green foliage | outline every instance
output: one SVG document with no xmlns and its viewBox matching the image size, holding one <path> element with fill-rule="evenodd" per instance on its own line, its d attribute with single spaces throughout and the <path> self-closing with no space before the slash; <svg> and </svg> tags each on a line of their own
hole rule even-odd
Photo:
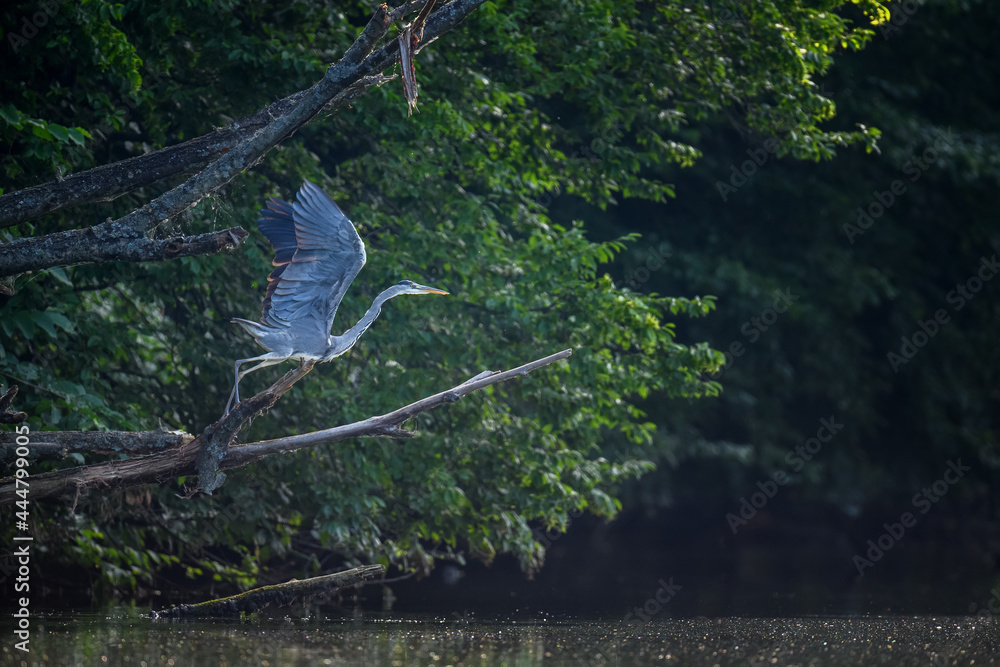
<svg viewBox="0 0 1000 667">
<path fill-rule="evenodd" d="M 513 553 L 528 572 L 541 566 L 545 554 L 533 531 L 539 527 L 564 529 L 579 509 L 610 519 L 620 508 L 618 485 L 653 468 L 642 456 L 661 441 L 648 404 L 718 395 L 722 354 L 677 334 L 678 323 L 710 314 L 714 297 L 666 297 L 616 286 L 606 270 L 637 236 L 596 243 L 578 222 L 550 219 L 553 198 L 570 194 L 601 210 L 632 200 L 661 203 L 675 196 L 674 178 L 701 158 L 702 123 L 732 113 L 749 132 L 778 136 L 781 153 L 817 160 L 848 144 L 874 148 L 875 129 L 823 130 L 835 107 L 814 83 L 839 48 L 858 49 L 873 33 L 861 14 L 852 21 L 837 2 L 751 1 L 720 4 L 511 0 L 485 4 L 472 19 L 419 54 L 420 112 L 409 119 L 397 80 L 372 91 L 349 110 L 318 120 L 268 155 L 261 165 L 162 231 L 190 233 L 242 224 L 250 229 L 266 193 L 290 198 L 304 177 L 314 179 L 341 201 L 369 245 L 369 263 L 343 303 L 335 328 L 349 327 L 383 286 L 406 277 L 443 286 L 452 297 L 394 300 L 352 353 L 314 371 L 245 436 L 254 439 L 321 428 L 384 412 L 465 380 L 485 368 L 508 368 L 567 347 L 574 357 L 515 383 L 495 387 L 414 420 L 420 436 L 402 443 L 369 440 L 340 443 L 234 471 L 215 497 L 181 500 L 172 486 L 152 490 L 147 501 L 108 508 L 99 498 L 81 499 L 75 537 L 58 557 L 101 568 L 104 582 L 128 587 L 160 570 L 249 584 L 266 564 L 288 559 L 319 569 L 329 566 L 328 554 L 426 570 L 435 559 Z M 3 83 L 3 170 L 13 188 L 34 184 L 65 168 L 80 170 L 188 139 L 313 83 L 350 43 L 368 17 L 365 3 L 324 6 L 311 3 L 135 2 L 113 5 L 93 1 L 59 12 L 46 30 L 5 60 L 38 84 Z M 239 255 L 185 259 L 164 264 L 79 266 L 19 280 L 18 294 L 0 307 L 4 337 L 0 373 L 5 382 L 32 383 L 22 405 L 36 428 L 149 428 L 162 424 L 195 432 L 218 417 L 230 388 L 232 360 L 257 352 L 228 319 L 256 314 L 271 256 L 266 242 L 256 231 Z M 61 213 L 17 229 L 18 234 L 40 234 L 127 212 L 157 193 L 151 188 L 87 210 Z M 273 376 L 264 371 L 246 378 L 245 393 L 264 386 Z M 30 8 L 23 4 L 0 13 L 6 27 Z"/>
<path fill-rule="evenodd" d="M 832 502 L 851 515 L 878 503 L 904 502 L 950 458 L 961 456 L 985 476 L 1000 466 L 995 401 L 997 350 L 993 340 L 1000 322 L 994 279 L 959 310 L 947 297 L 998 250 L 993 194 L 1000 177 L 994 157 L 1000 150 L 1000 125 L 992 108 L 997 89 L 990 71 L 956 65 L 960 57 L 994 63 L 997 8 L 987 3 L 925 3 L 902 25 L 907 10 L 899 3 L 888 4 L 896 20 L 878 27 L 872 47 L 840 59 L 822 83 L 838 101 L 839 126 L 861 120 L 881 127 L 880 156 L 847 150 L 833 163 L 807 167 L 785 160 L 769 161 L 723 202 L 717 189 L 760 143 L 723 118 L 703 128 L 704 159 L 676 182 L 688 195 L 669 210 L 673 224 L 667 229 L 659 222 L 668 212 L 642 203 L 622 207 L 609 228 L 641 231 L 651 245 L 665 239 L 674 253 L 670 264 L 652 276 L 646 287 L 719 294 L 719 314 L 681 329 L 685 338 L 710 341 L 720 351 L 741 343 L 742 351 L 717 377 L 727 389 L 718 402 L 665 405 L 657 420 L 663 427 L 651 456 L 663 473 L 644 479 L 640 498 L 665 500 L 659 489 L 707 503 L 699 488 L 721 478 L 729 481 L 723 491 L 738 499 L 777 469 L 787 470 L 784 455 L 814 435 L 820 418 L 835 415 L 846 429 L 795 479 L 800 502 Z M 894 369 L 887 357 L 942 307 L 951 319 L 913 359 Z M 800 299 L 757 337 L 745 334 L 771 303 L 774 289 L 789 289 Z M 858 214 L 884 198 L 895 180 L 906 189 L 862 230 Z M 686 465 L 675 473 L 668 468 L 707 451 L 726 458 L 726 463 Z M 996 506 L 971 484 L 958 492 Z M 645 261 L 641 246 L 623 260 L 628 267 Z M 934 159 L 917 166 L 929 148 Z"/>
</svg>

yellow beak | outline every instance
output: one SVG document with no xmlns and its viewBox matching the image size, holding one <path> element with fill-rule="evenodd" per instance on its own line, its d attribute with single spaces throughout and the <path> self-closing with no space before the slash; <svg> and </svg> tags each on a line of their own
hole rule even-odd
<svg viewBox="0 0 1000 667">
<path fill-rule="evenodd" d="M 413 283 L 413 287 L 418 290 L 422 293 L 437 294 L 448 295 L 449 293 L 445 291 L 435 288 L 427 286 Z"/>
</svg>

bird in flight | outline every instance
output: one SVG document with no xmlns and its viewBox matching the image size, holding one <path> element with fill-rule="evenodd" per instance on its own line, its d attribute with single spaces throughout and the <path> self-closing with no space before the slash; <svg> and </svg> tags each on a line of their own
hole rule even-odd
<svg viewBox="0 0 1000 667">
<path fill-rule="evenodd" d="M 226 407 L 227 415 L 232 405 L 240 403 L 238 386 L 240 379 L 250 372 L 293 359 L 326 362 L 349 351 L 380 313 L 382 305 L 391 298 L 405 294 L 448 294 L 448 292 L 406 280 L 399 282 L 379 294 L 363 317 L 341 336 L 331 336 L 331 328 L 338 308 L 347 290 L 366 262 L 365 247 L 353 224 L 330 197 L 316 185 L 306 179 L 292 203 L 272 197 L 258 218 L 258 227 L 275 249 L 274 269 L 269 276 L 260 322 L 237 318 L 231 319 L 250 334 L 268 352 L 259 356 L 236 360 L 234 388 Z M 241 373 L 240 366 L 249 362 L 260 362 Z"/>
</svg>

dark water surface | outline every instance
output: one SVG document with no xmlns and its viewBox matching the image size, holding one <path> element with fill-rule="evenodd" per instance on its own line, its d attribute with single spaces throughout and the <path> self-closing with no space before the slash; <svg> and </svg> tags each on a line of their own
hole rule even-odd
<svg viewBox="0 0 1000 667">
<path fill-rule="evenodd" d="M 560 665 L 1000 665 L 1000 624 L 991 618 L 917 616 L 769 618 L 656 618 L 641 626 L 616 620 L 573 620 L 552 617 L 498 620 L 367 613 L 354 618 L 328 616 L 263 618 L 246 621 L 205 621 L 151 620 L 130 609 L 116 608 L 106 612 L 38 614 L 32 620 L 31 653 L 14 650 L 10 627 L 5 622 L 2 665 L 200 665 L 276 667 L 286 665 Z"/>
</svg>

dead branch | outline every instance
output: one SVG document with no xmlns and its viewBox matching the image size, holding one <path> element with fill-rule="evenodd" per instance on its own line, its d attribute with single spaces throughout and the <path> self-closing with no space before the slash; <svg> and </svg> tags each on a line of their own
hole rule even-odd
<svg viewBox="0 0 1000 667">
<path fill-rule="evenodd" d="M 194 436 L 182 431 L 153 430 L 136 432 L 126 431 L 37 431 L 30 434 L 30 449 L 33 454 L 36 448 L 47 447 L 73 452 L 82 452 L 105 455 L 127 454 L 132 455 L 148 454 L 178 447 L 192 440 Z M 10 432 L 0 433 L 0 449 L 15 446 L 17 434 Z"/>
<path fill-rule="evenodd" d="M 418 90 L 415 76 L 414 57 L 419 42 L 423 35 L 423 28 L 427 17 L 435 4 L 436 0 L 426 0 L 425 4 L 416 19 L 402 30 L 398 38 L 404 95 L 407 102 L 407 115 L 411 115 L 413 110 L 417 107 Z"/>
<path fill-rule="evenodd" d="M 5 466 L 12 466 L 16 464 L 17 459 L 22 458 L 30 462 L 46 460 L 60 460 L 65 459 L 68 453 L 66 448 L 53 444 L 47 443 L 37 444 L 31 443 L 28 456 L 21 457 L 16 454 L 18 447 L 14 445 L 6 445 L 0 446 L 0 465 Z"/>
<path fill-rule="evenodd" d="M 229 597 L 190 605 L 184 604 L 150 614 L 153 619 L 176 617 L 224 617 L 237 616 L 242 613 L 255 613 L 273 603 L 279 606 L 286 606 L 298 599 L 302 599 L 329 594 L 350 586 L 356 586 L 382 575 L 385 569 L 383 565 L 364 565 L 350 570 L 302 580 L 292 580 L 285 583 L 262 587 Z"/>
<path fill-rule="evenodd" d="M 10 410 L 11 403 L 18 393 L 18 387 L 15 385 L 9 388 L 0 398 L 0 423 L 9 424 L 24 422 L 27 418 L 27 414 L 24 412 Z"/>
<path fill-rule="evenodd" d="M 144 236 L 112 243 L 108 238 L 96 235 L 81 235 L 65 232 L 24 239 L 4 247 L 5 254 L 0 255 L 0 268 L 10 260 L 16 262 L 18 257 L 35 257 L 37 262 L 43 262 L 46 256 L 86 256 L 88 262 L 122 261 L 129 262 L 160 261 L 182 257 L 216 253 L 222 250 L 234 249 L 249 235 L 241 226 L 220 231 L 185 237 L 175 237 L 164 239 L 151 239 Z M 16 246 L 10 255 L 6 254 L 9 246 Z"/>
<path fill-rule="evenodd" d="M 228 151 L 259 128 L 268 113 L 283 106 L 287 109 L 289 97 L 275 103 L 253 116 L 234 122 L 227 127 L 173 146 L 69 175 L 58 181 L 54 181 L 12 192 L 0 196 L 0 228 L 8 227 L 43 216 L 69 206 L 111 201 L 124 194 L 168 178 L 199 170 L 209 164 L 221 154 Z"/>
<path fill-rule="evenodd" d="M 227 126 L 191 140 L 155 151 L 66 176 L 62 179 L 0 195 L 0 228 L 8 227 L 52 213 L 65 207 L 111 201 L 124 194 L 169 178 L 201 170 L 259 130 L 271 119 L 285 114 L 297 104 L 306 91 L 298 91 L 249 116 L 234 121 Z M 346 107 L 363 92 L 357 84 L 337 96 L 326 106 L 329 111 Z"/>
<path fill-rule="evenodd" d="M 5 245 L 0 260 L 0 278 L 46 268 L 94 261 L 93 246 L 107 247 L 107 252 L 127 257 L 134 256 L 146 240 L 146 235 L 159 225 L 191 207 L 204 197 L 254 165 L 274 146 L 292 134 L 340 96 L 347 103 L 384 79 L 381 72 L 399 60 L 399 44 L 395 39 L 373 52 L 374 47 L 387 31 L 392 21 L 400 19 L 412 4 L 408 3 L 390 13 L 385 5 L 380 6 L 359 37 L 340 60 L 328 69 L 323 79 L 299 96 L 298 101 L 284 113 L 271 119 L 231 149 L 224 151 L 206 167 L 178 186 L 125 216 L 87 228 L 70 230 L 42 237 L 20 239 Z M 485 0 L 453 0 L 427 18 L 425 30 L 425 44 L 454 27 Z"/>
<path fill-rule="evenodd" d="M 297 381 L 311 370 L 315 364 L 315 360 L 302 360 L 298 368 L 287 373 L 266 391 L 236 405 L 233 410 L 203 432 L 195 442 L 201 440 L 194 463 L 195 471 L 199 475 L 198 488 L 206 493 L 210 494 L 224 482 L 226 475 L 221 472 L 220 463 L 239 430 L 254 416 L 271 407 Z"/>
<path fill-rule="evenodd" d="M 507 371 L 487 371 L 453 388 L 425 398 L 384 415 L 372 417 L 355 423 L 305 434 L 245 445 L 231 448 L 220 464 L 221 469 L 240 467 L 275 453 L 286 453 L 307 447 L 363 436 L 384 436 L 396 438 L 406 438 L 414 436 L 411 432 L 402 431 L 400 427 L 405 421 L 416 415 L 444 404 L 458 401 L 461 397 L 488 386 L 526 375 L 536 369 L 558 360 L 568 358 L 573 351 L 568 349 Z"/>
<path fill-rule="evenodd" d="M 285 453 L 306 447 L 362 436 L 405 437 L 411 435 L 399 428 L 409 418 L 443 404 L 458 401 L 461 397 L 488 386 L 526 375 L 536 369 L 570 356 L 573 351 L 568 349 L 507 371 L 479 375 L 451 389 L 420 400 L 388 414 L 317 432 L 234 447 L 227 447 L 241 427 L 252 417 L 268 409 L 300 378 L 311 370 L 312 364 L 302 365 L 287 373 L 267 390 L 238 404 L 229 414 L 207 428 L 198 437 L 177 449 L 127 460 L 102 463 L 30 476 L 30 490 L 32 499 L 60 496 L 74 496 L 95 489 L 118 489 L 149 483 L 159 483 L 179 476 L 196 474 L 196 461 L 203 446 L 215 452 L 224 452 L 218 466 L 220 470 L 240 467 L 275 453 Z M 0 507 L 15 500 L 15 479 L 8 477 L 0 480 Z"/>
</svg>

